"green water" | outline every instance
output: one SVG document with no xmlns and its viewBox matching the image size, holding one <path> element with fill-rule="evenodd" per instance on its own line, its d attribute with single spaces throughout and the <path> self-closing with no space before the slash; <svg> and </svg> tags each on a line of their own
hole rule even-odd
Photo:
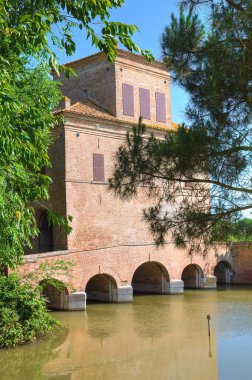
<svg viewBox="0 0 252 380">
<path fill-rule="evenodd" d="M 14 349 L 0 352 L 0 380 L 8 380 L 49 380 L 81 380 L 85 379 L 100 380 L 128 380 L 133 379 L 156 380 L 232 380 L 236 379 L 243 380 L 252 380 L 252 288 L 233 288 L 214 291 L 185 291 L 184 295 L 167 295 L 135 296 L 133 304 L 89 304 L 86 312 L 54 313 L 55 317 L 62 321 L 66 327 L 46 340 Z M 208 338 L 206 314 L 211 315 L 211 339 Z"/>
</svg>

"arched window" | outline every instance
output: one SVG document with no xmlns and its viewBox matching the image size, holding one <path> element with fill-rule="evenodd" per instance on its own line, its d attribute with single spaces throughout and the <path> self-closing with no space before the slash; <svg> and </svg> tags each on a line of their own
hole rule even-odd
<svg viewBox="0 0 252 380">
<path fill-rule="evenodd" d="M 46 212 L 42 212 L 39 219 L 39 251 L 40 253 L 53 251 L 53 228 L 52 224 L 49 224 L 47 214 Z"/>
</svg>

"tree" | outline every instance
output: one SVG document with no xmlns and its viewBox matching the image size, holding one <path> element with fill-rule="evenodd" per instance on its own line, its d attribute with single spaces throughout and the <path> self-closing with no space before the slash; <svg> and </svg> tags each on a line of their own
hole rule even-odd
<svg viewBox="0 0 252 380">
<path fill-rule="evenodd" d="M 141 50 L 131 39 L 134 32 L 138 30 L 136 26 L 109 21 L 109 10 L 123 5 L 124 0 L 49 0 L 0 0 L 0 157 L 0 270 L 8 266 L 12 268 L 21 263 L 23 258 L 24 246 L 30 246 L 30 239 L 38 233 L 34 212 L 34 204 L 48 200 L 49 195 L 48 188 L 51 181 L 49 177 L 42 174 L 42 168 L 51 165 L 47 150 L 52 141 L 51 132 L 58 120 L 52 113 L 60 98 L 60 93 L 57 85 L 53 81 L 50 75 L 51 69 L 55 69 L 59 75 L 64 71 L 68 76 L 73 72 L 63 66 L 59 66 L 55 53 L 49 48 L 52 44 L 58 46 L 69 56 L 75 52 L 75 45 L 72 33 L 75 27 L 83 29 L 87 39 L 91 39 L 91 43 L 106 53 L 109 60 L 115 59 L 117 40 L 130 50 L 138 51 L 148 59 L 152 58 L 150 52 Z M 70 231 L 69 218 L 63 219 L 57 216 L 53 211 L 49 209 L 49 218 L 51 223 L 60 222 L 68 233 Z"/>
<path fill-rule="evenodd" d="M 161 41 L 163 58 L 175 82 L 188 92 L 190 99 L 185 115 L 189 124 L 180 126 L 176 133 L 167 133 L 164 139 L 160 140 L 152 136 L 146 140 L 142 123 L 129 134 L 125 143 L 117 153 L 113 175 L 109 183 L 110 189 L 123 200 L 137 194 L 139 185 L 144 181 L 145 176 L 154 178 L 148 192 L 155 197 L 156 203 L 144 211 L 145 220 L 148 222 L 157 244 L 163 244 L 169 233 L 178 245 L 188 245 L 190 250 L 199 250 L 216 241 L 225 241 L 230 231 L 223 227 L 222 221 L 232 221 L 239 212 L 252 208 L 251 170 L 252 158 L 252 112 L 252 4 L 250 0 L 188 0 L 182 2 L 178 19 L 172 14 L 171 24 L 164 29 Z M 208 20 L 203 23 L 197 14 L 199 5 L 208 6 Z"/>
<path fill-rule="evenodd" d="M 1 149 L 0 164 L 0 245 L 1 249 L 0 264 L 12 267 L 18 264 L 23 255 L 24 245 L 30 245 L 30 238 L 38 234 L 34 212 L 34 203 L 48 199 L 48 188 L 51 181 L 49 177 L 41 174 L 41 167 L 50 165 L 48 154 L 48 148 L 51 141 L 50 133 L 55 123 L 54 117 L 50 111 L 57 104 L 59 97 L 57 85 L 53 83 L 47 72 L 47 68 L 41 65 L 34 69 L 12 64 L 12 68 L 15 68 L 15 75 L 8 76 L 8 83 L 2 92 L 0 107 L 0 145 Z"/>
<path fill-rule="evenodd" d="M 38 285 L 34 286 L 28 283 L 23 282 L 16 274 L 12 273 L 9 277 L 0 276 L 0 348 L 7 348 L 33 341 L 52 331 L 55 326 L 60 324 L 46 311 L 46 298 L 42 297 L 40 293 L 40 288 Z"/>
<path fill-rule="evenodd" d="M 233 226 L 233 229 L 232 234 L 230 237 L 232 241 L 252 241 L 252 219 L 246 218 L 238 220 Z"/>
<path fill-rule="evenodd" d="M 116 47 L 118 41 L 130 51 L 137 51 L 149 59 L 153 58 L 150 51 L 141 49 L 132 41 L 132 36 L 138 29 L 136 25 L 130 25 L 117 22 L 109 21 L 111 8 L 119 8 L 124 4 L 124 0 L 25 0 L 1 0 L 0 5 L 1 24 L 0 28 L 1 36 L 5 38 L 1 43 L 1 52 L 2 60 L 6 59 L 9 54 L 4 48 L 8 46 L 12 48 L 10 54 L 15 54 L 18 58 L 21 54 L 30 55 L 37 54 L 35 55 L 48 54 L 50 57 L 50 63 L 56 71 L 62 71 L 65 67 L 60 67 L 57 62 L 54 52 L 50 49 L 50 41 L 62 49 L 68 55 L 74 54 L 76 48 L 73 36 L 74 27 L 85 31 L 86 39 L 91 39 L 91 43 L 107 54 L 109 60 L 114 60 L 116 55 Z"/>
</svg>

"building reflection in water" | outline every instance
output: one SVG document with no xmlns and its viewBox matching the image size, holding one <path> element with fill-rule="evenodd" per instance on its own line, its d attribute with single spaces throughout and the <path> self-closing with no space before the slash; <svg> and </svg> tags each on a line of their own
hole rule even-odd
<svg viewBox="0 0 252 380">
<path fill-rule="evenodd" d="M 0 354 L 1 380 L 21 380 L 25 379 L 48 380 L 81 380 L 85 379 L 96 380 L 132 379 L 149 380 L 193 380 L 197 379 L 218 380 L 217 370 L 216 347 L 214 334 L 212 334 L 212 357 L 209 357 L 209 344 L 206 320 L 206 313 L 204 313 L 204 321 L 200 322 L 202 310 L 197 303 L 190 302 L 187 306 L 183 296 L 177 297 L 155 295 L 135 297 L 134 304 L 89 304 L 87 312 L 59 313 L 55 314 L 69 328 L 64 330 L 64 334 L 58 334 L 50 339 L 39 343 L 23 347 Z M 9 368 L 13 368 L 10 376 Z"/>
<path fill-rule="evenodd" d="M 252 372 L 250 356 L 251 348 L 252 325 L 251 312 L 252 304 L 251 289 L 236 289 L 231 290 L 213 291 L 188 291 L 182 296 L 156 295 L 134 297 L 134 304 L 89 304 L 86 312 L 58 313 L 54 315 L 67 326 L 43 341 L 10 350 L 0 350 L 0 380 L 104 380 L 154 380 L 218 380 L 216 345 L 216 331 L 218 335 L 219 378 L 234 380 L 238 378 L 252 379 Z M 211 340 L 208 339 L 207 314 L 211 314 Z"/>
<path fill-rule="evenodd" d="M 71 313 L 68 322 L 70 326 L 68 337 L 60 348 L 60 354 L 45 365 L 44 370 L 48 379 L 57 372 L 61 375 L 64 367 L 66 375 L 72 374 L 71 380 L 94 379 L 112 380 L 117 379 L 151 379 L 194 380 L 200 378 L 207 380 L 218 380 L 217 368 L 216 347 L 214 334 L 212 334 L 211 349 L 213 355 L 209 357 L 209 343 L 206 320 L 206 313 L 202 313 L 203 318 L 202 323 L 197 323 L 197 315 L 201 317 L 201 309 L 197 314 L 198 305 L 197 301 L 194 312 L 188 312 L 188 308 L 194 308 L 191 304 L 186 306 L 182 296 L 177 302 L 173 297 L 168 301 L 168 296 L 141 296 L 135 298 L 134 305 L 125 305 L 99 304 L 89 305 L 87 313 Z M 195 320 L 191 319 L 194 313 Z"/>
</svg>

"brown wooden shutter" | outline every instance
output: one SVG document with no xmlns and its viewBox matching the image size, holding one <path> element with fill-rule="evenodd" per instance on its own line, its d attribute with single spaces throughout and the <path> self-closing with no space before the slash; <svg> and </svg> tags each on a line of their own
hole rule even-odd
<svg viewBox="0 0 252 380">
<path fill-rule="evenodd" d="M 156 92 L 156 121 L 166 123 L 166 98 L 164 93 Z"/>
<path fill-rule="evenodd" d="M 124 84 L 123 82 L 122 87 L 122 92 L 123 110 L 123 114 L 127 116 L 134 116 L 134 88 L 132 85 Z"/>
<path fill-rule="evenodd" d="M 150 91 L 147 89 L 140 88 L 139 91 L 140 110 L 140 115 L 145 119 L 151 120 L 150 119 Z"/>
<path fill-rule="evenodd" d="M 102 182 L 105 181 L 104 162 L 104 155 L 102 154 L 95 154 L 94 152 L 93 157 L 93 180 L 96 181 Z"/>
<path fill-rule="evenodd" d="M 186 188 L 190 188 L 190 190 L 193 186 L 193 182 L 191 181 L 187 181 L 186 183 L 185 181 L 185 186 Z"/>
</svg>

